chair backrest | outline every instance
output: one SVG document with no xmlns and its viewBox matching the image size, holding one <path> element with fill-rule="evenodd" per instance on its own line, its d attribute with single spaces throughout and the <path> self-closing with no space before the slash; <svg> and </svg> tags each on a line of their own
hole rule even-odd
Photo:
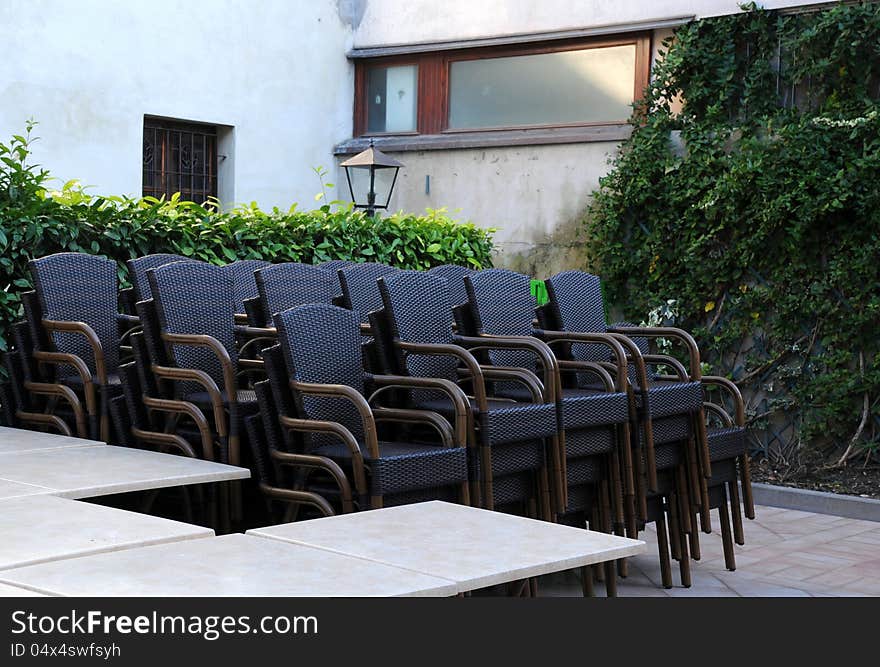
<svg viewBox="0 0 880 667">
<path fill-rule="evenodd" d="M 223 267 L 231 276 L 233 280 L 236 313 L 245 313 L 244 301 L 247 299 L 257 297 L 258 293 L 256 283 L 254 276 L 255 271 L 271 266 L 270 262 L 262 260 L 238 260 Z"/>
<path fill-rule="evenodd" d="M 465 277 L 463 281 L 465 285 L 474 324 L 478 333 L 512 336 L 531 336 L 533 332 L 533 321 L 537 303 L 530 289 L 530 280 L 528 276 L 504 269 L 488 269 Z M 492 350 L 489 354 L 492 363 L 498 365 L 520 367 L 532 370 L 536 369 L 536 360 L 533 354 L 523 350 Z"/>
<path fill-rule="evenodd" d="M 473 269 L 463 266 L 447 264 L 434 267 L 428 270 L 428 273 L 442 277 L 447 280 L 447 287 L 449 294 L 451 303 L 455 306 L 461 305 L 468 301 L 468 297 L 464 283 L 464 278 L 475 273 Z"/>
<path fill-rule="evenodd" d="M 117 266 L 115 261 L 102 257 L 80 253 L 64 252 L 33 260 L 29 264 L 43 319 L 61 321 L 83 322 L 93 329 L 101 345 L 107 372 L 115 372 L 119 361 L 118 300 Z M 94 374 L 96 367 L 92 348 L 84 336 L 76 333 L 53 333 L 51 342 L 58 351 L 73 354 L 81 358 Z"/>
<path fill-rule="evenodd" d="M 152 298 L 151 288 L 147 274 L 150 270 L 175 262 L 195 262 L 200 261 L 182 255 L 167 253 L 156 253 L 132 259 L 126 261 L 130 280 L 135 293 L 135 300 L 140 301 Z"/>
<path fill-rule="evenodd" d="M 283 351 L 290 377 L 299 382 L 346 385 L 364 393 L 364 376 L 359 317 L 355 312 L 328 304 L 311 304 L 290 309 L 275 315 L 274 319 L 278 332 L 279 345 Z M 348 428 L 359 442 L 363 439 L 363 425 L 358 411 L 348 399 L 299 395 L 294 391 L 298 409 L 305 418 L 337 422 Z"/>
<path fill-rule="evenodd" d="M 334 272 L 352 265 L 356 264 L 356 262 L 349 260 L 338 259 L 336 260 L 329 260 L 316 265 L 323 269 Z"/>
<path fill-rule="evenodd" d="M 338 275 L 343 297 L 343 305 L 359 314 L 360 322 L 367 323 L 369 312 L 382 308 L 382 299 L 377 284 L 379 278 L 397 273 L 401 269 L 377 263 L 363 263 L 349 266 L 339 270 Z"/>
<path fill-rule="evenodd" d="M 205 263 L 173 263 L 148 272 L 159 325 L 161 332 L 183 334 L 200 334 L 212 336 L 226 349 L 235 369 L 237 365 L 237 353 L 235 343 L 235 323 L 236 305 L 232 275 L 224 268 Z M 200 369 L 208 373 L 222 390 L 224 386 L 222 366 L 213 352 L 205 347 L 174 345 L 173 350 L 173 360 L 179 367 Z"/>
<path fill-rule="evenodd" d="M 271 323 L 274 315 L 297 306 L 318 303 L 332 304 L 334 296 L 339 292 L 338 278 L 334 272 L 318 266 L 299 263 L 285 263 L 272 265 L 254 272 L 262 313 L 266 320 L 263 324 Z"/>
<path fill-rule="evenodd" d="M 391 337 L 403 342 L 447 344 L 456 342 L 452 329 L 453 309 L 444 278 L 424 272 L 414 271 L 401 271 L 378 280 L 385 311 L 385 318 L 390 330 Z M 435 377 L 456 380 L 458 361 L 456 357 L 408 354 L 399 359 L 401 370 L 414 376 Z"/>
<path fill-rule="evenodd" d="M 600 277 L 584 272 L 572 270 L 559 273 L 545 281 L 548 295 L 547 305 L 550 318 L 561 331 L 589 333 L 606 333 L 607 327 Z M 611 355 L 606 346 L 578 343 L 569 345 L 569 354 L 572 359 L 583 361 L 610 361 Z M 578 374 L 578 384 L 582 386 L 590 382 L 590 376 L 586 374 Z"/>
</svg>

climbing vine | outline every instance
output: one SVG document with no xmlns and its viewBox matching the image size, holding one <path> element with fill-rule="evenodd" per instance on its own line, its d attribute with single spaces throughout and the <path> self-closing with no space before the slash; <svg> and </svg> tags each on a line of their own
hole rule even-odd
<svg viewBox="0 0 880 667">
<path fill-rule="evenodd" d="M 610 299 L 635 321 L 660 303 L 676 299 L 680 324 L 695 333 L 711 371 L 729 376 L 743 388 L 756 449 L 791 470 L 819 460 L 834 463 L 876 455 L 880 440 L 880 25 L 880 3 L 865 2 L 800 14 L 782 14 L 748 6 L 740 14 L 688 23 L 665 43 L 651 83 L 632 117 L 633 131 L 597 192 L 586 224 L 593 270 L 602 275 Z"/>
</svg>

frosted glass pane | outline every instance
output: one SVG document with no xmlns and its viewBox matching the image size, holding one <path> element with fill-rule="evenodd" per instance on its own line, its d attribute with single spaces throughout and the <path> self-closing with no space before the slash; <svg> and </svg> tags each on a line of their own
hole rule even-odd
<svg viewBox="0 0 880 667">
<path fill-rule="evenodd" d="M 414 131 L 416 127 L 417 95 L 417 65 L 412 65 L 381 68 L 372 68 L 368 73 L 367 89 L 368 93 L 368 132 L 395 132 Z"/>
<path fill-rule="evenodd" d="M 633 100 L 635 69 L 635 45 L 620 46 L 530 55 L 452 62 L 450 72 L 449 126 L 454 129 L 613 121 L 624 121 L 629 117 Z"/>
</svg>

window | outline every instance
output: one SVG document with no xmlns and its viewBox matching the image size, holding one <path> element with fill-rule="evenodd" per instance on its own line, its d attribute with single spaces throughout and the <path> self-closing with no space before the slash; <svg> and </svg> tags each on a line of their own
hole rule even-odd
<svg viewBox="0 0 880 667">
<path fill-rule="evenodd" d="M 641 94 L 648 81 L 650 62 L 650 34 L 634 33 L 619 37 L 567 40 L 528 45 L 484 47 L 365 59 L 356 61 L 355 136 L 407 134 L 442 134 L 507 130 L 535 130 L 560 127 L 615 125 L 624 124 L 631 114 L 631 105 Z"/>
<path fill-rule="evenodd" d="M 143 137 L 143 196 L 168 197 L 179 191 L 181 198 L 201 203 L 218 196 L 217 159 L 218 132 L 216 126 L 203 124 L 145 117 Z"/>
</svg>

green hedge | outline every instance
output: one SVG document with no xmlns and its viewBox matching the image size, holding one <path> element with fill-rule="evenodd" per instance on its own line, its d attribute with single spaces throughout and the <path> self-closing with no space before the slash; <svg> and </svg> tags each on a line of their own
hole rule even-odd
<svg viewBox="0 0 880 667">
<path fill-rule="evenodd" d="M 14 136 L 8 144 L 0 143 L 0 351 L 6 350 L 6 330 L 20 315 L 19 292 L 32 288 L 26 264 L 30 259 L 65 250 L 103 255 L 119 261 L 121 283 L 127 284 L 124 260 L 152 253 L 172 252 L 219 264 L 239 259 L 263 259 L 275 262 L 294 261 L 316 263 L 331 259 L 381 262 L 412 269 L 421 269 L 450 262 L 478 267 L 491 266 L 492 231 L 454 221 L 441 210 L 429 210 L 422 216 L 402 213 L 372 218 L 346 206 L 324 206 L 317 210 L 299 211 L 294 204 L 289 210 L 261 211 L 255 204 L 220 213 L 215 206 L 181 201 L 176 196 L 167 201 L 94 196 L 85 193 L 76 182 L 69 182 L 57 191 L 49 190 L 50 174 L 29 162 L 33 123 L 29 123 L 26 134 Z"/>
<path fill-rule="evenodd" d="M 638 321 L 651 309 L 673 298 L 680 314 L 678 323 L 697 332 L 704 357 L 715 372 L 731 376 L 744 388 L 757 445 L 785 469 L 872 455 L 880 445 L 880 116 L 880 4 L 866 2 L 793 16 L 749 8 L 745 13 L 690 23 L 663 45 L 666 52 L 635 116 L 633 136 L 624 144 L 610 174 L 602 180 L 588 224 L 595 269 L 602 274 L 611 300 L 626 307 L 625 316 Z M 780 53 L 784 64 L 780 74 L 773 65 Z M 684 100 L 680 114 L 672 100 Z"/>
</svg>

